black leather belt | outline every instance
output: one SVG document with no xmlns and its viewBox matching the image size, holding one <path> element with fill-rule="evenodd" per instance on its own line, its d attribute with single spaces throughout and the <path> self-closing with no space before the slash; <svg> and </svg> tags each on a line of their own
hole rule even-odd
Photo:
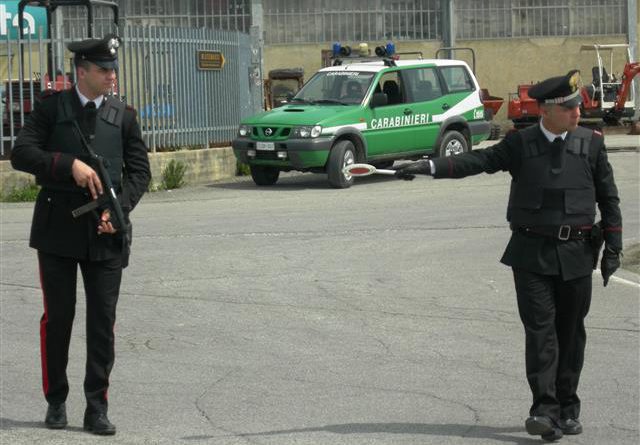
<svg viewBox="0 0 640 445">
<path fill-rule="evenodd" d="M 578 226 L 562 225 L 560 226 L 512 226 L 511 229 L 526 235 L 546 237 L 556 239 L 561 241 L 572 240 L 581 240 L 588 239 L 590 236 L 592 226 Z"/>
</svg>

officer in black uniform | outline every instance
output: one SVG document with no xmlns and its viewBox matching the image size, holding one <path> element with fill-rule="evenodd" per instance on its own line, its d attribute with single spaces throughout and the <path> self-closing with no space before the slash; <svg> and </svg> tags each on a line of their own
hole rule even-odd
<svg viewBox="0 0 640 445">
<path fill-rule="evenodd" d="M 84 389 L 87 403 L 84 419 L 84 429 L 95 434 L 106 435 L 115 434 L 115 427 L 107 418 L 109 376 L 114 360 L 114 326 L 122 272 L 128 261 L 127 230 L 115 231 L 109 209 L 105 208 L 74 218 L 71 211 L 107 192 L 85 147 L 81 142 L 80 130 L 91 144 L 93 151 L 103 157 L 127 222 L 129 214 L 147 189 L 151 177 L 146 146 L 142 138 L 135 111 L 116 98 L 108 95 L 116 79 L 118 37 L 110 35 L 102 39 L 92 39 L 71 43 L 67 46 L 74 54 L 77 82 L 70 90 L 45 92 L 19 134 L 11 154 L 13 168 L 33 174 L 41 189 L 35 205 L 29 245 L 37 250 L 44 303 L 44 312 L 40 324 L 42 373 L 44 394 L 49 405 L 45 419 L 46 426 L 55 430 L 67 426 L 65 403 L 69 389 L 66 371 L 70 338 L 75 311 L 78 265 L 83 277 L 87 308 L 86 321 L 87 355 Z"/>
<path fill-rule="evenodd" d="M 584 320 L 588 312 L 592 293 L 592 270 L 596 264 L 600 247 L 592 248 L 591 235 L 599 225 L 594 227 L 597 203 L 601 214 L 605 247 L 600 267 L 605 285 L 619 265 L 619 255 L 622 249 L 621 216 L 617 189 L 601 133 L 578 126 L 580 111 L 579 73 L 574 69 L 566 75 L 550 78 L 533 86 L 529 91 L 530 96 L 538 101 L 542 115 L 540 123 L 523 130 L 511 132 L 499 143 L 491 147 L 455 156 L 415 162 L 398 168 L 396 176 L 403 179 L 413 179 L 416 173 L 430 175 L 436 178 L 460 178 L 485 172 L 508 171 L 512 177 L 507 217 L 513 232 L 501 262 L 512 267 L 520 316 L 524 326 L 526 339 L 526 371 L 533 398 L 530 415 L 525 424 L 528 433 L 550 441 L 558 439 L 564 434 L 581 434 L 582 426 L 579 420 L 580 404 L 577 389 L 584 358 L 586 339 Z"/>
</svg>

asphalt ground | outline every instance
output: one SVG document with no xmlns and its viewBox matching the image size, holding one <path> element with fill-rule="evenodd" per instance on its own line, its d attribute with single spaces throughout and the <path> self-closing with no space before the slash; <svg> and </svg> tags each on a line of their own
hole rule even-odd
<svg viewBox="0 0 640 445">
<path fill-rule="evenodd" d="M 62 431 L 47 430 L 42 423 L 46 408 L 41 389 L 38 331 L 43 308 L 34 251 L 26 247 L 33 204 L 0 204 L 0 444 L 349 444 L 542 444 L 541 439 L 526 434 L 523 424 L 531 402 L 524 369 L 524 335 L 517 311 L 511 272 L 498 262 L 510 234 L 504 217 L 510 177 L 506 174 L 484 175 L 455 181 L 418 178 L 410 183 L 383 176 L 362 178 L 349 190 L 330 189 L 323 175 L 285 173 L 275 187 L 257 188 L 248 178 L 146 195 L 134 213 L 134 240 L 131 264 L 125 271 L 116 324 L 116 362 L 111 378 L 110 417 L 119 430 L 115 437 L 96 437 L 82 432 L 84 357 L 84 301 L 81 283 L 68 369 L 71 391 L 67 402 L 70 426 Z M 581 384 L 583 435 L 562 438 L 563 444 L 639 444 L 640 358 L 640 276 L 621 270 L 604 289 L 599 273 L 594 274 L 594 293 L 587 325 L 588 342 Z M 610 153 L 620 191 L 626 245 L 640 243 L 639 152 Z"/>
</svg>

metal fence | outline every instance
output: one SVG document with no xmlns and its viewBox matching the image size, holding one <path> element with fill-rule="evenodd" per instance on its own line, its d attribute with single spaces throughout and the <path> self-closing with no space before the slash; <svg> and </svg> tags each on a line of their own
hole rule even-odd
<svg viewBox="0 0 640 445">
<path fill-rule="evenodd" d="M 127 102 L 135 106 L 138 110 L 143 132 L 148 138 L 150 147 L 161 147 L 222 144 L 231 141 L 235 136 L 239 120 L 255 112 L 251 99 L 251 83 L 249 67 L 251 56 L 249 35 L 237 32 L 200 29 L 145 27 L 125 27 L 123 35 L 124 46 L 122 56 L 120 80 L 121 94 Z M 197 51 L 220 52 L 224 59 L 224 66 L 218 70 L 203 70 L 197 68 Z"/>
<path fill-rule="evenodd" d="M 250 41 L 249 35 L 237 32 L 196 29 L 125 26 L 121 34 L 124 42 L 119 52 L 119 66 L 117 93 L 125 102 L 137 109 L 144 138 L 152 151 L 173 147 L 223 145 L 233 139 L 239 121 L 259 109 L 263 104 L 252 104 L 251 89 L 256 87 L 252 77 Z M 72 55 L 64 49 L 71 38 L 31 39 L 29 33 L 24 40 L 6 38 L 0 42 L 0 70 L 6 72 L 2 82 L 2 108 L 3 124 L 0 130 L 2 145 L 0 155 L 4 156 L 32 108 L 40 91 L 50 87 L 60 89 L 69 88 L 75 79 L 75 70 L 71 67 Z M 220 53 L 225 60 L 222 68 L 213 70 L 199 69 L 197 57 L 199 51 Z M 51 47 L 51 68 L 46 54 Z M 95 35 L 103 35 L 99 29 Z"/>
<path fill-rule="evenodd" d="M 251 25 L 251 0 L 115 0 L 119 4 L 121 17 L 130 25 L 147 26 L 146 25 L 188 28 L 206 28 L 224 30 L 240 31 L 248 33 Z M 86 10 L 82 7 L 70 7 L 65 10 L 65 21 L 68 27 L 86 26 Z M 98 19 L 103 12 L 97 15 Z"/>
</svg>

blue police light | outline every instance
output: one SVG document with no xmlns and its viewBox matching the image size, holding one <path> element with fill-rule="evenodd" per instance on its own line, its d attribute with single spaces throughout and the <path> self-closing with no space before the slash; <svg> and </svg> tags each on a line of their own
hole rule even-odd
<svg viewBox="0 0 640 445">
<path fill-rule="evenodd" d="M 348 45 L 342 46 L 339 42 L 335 42 L 332 47 L 332 52 L 334 57 L 348 57 L 351 53 L 351 49 Z"/>
<path fill-rule="evenodd" d="M 392 42 L 388 42 L 385 46 L 381 45 L 376 47 L 375 50 L 375 54 L 379 57 L 390 57 L 394 55 L 395 53 L 395 46 Z"/>
<path fill-rule="evenodd" d="M 389 41 L 386 46 L 385 48 L 387 55 L 388 56 L 392 56 L 394 53 L 395 55 L 395 46 L 393 42 Z"/>
<path fill-rule="evenodd" d="M 339 42 L 335 42 L 334 44 L 333 42 L 332 51 L 334 57 L 335 57 L 339 56 L 341 48 L 341 46 Z"/>
</svg>

